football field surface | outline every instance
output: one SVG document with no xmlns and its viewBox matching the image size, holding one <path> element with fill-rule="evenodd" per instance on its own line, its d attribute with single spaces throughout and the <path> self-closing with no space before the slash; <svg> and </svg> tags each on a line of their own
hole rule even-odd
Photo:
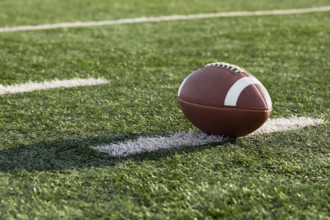
<svg viewBox="0 0 330 220">
<path fill-rule="evenodd" d="M 330 80 L 330 0 L 274 1 L 241 0 L 225 1 L 170 0 L 166 1 L 125 0 L 121 1 L 61 0 L 2 0 L 0 4 L 0 31 L 0 39 L 0 219 L 185 219 L 240 218 L 263 219 L 330 219 L 329 187 L 330 150 L 329 146 Z M 273 111 L 265 127 L 253 135 L 236 139 L 229 139 L 202 134 L 187 120 L 179 109 L 176 98 L 178 88 L 187 75 L 209 63 L 218 61 L 232 63 L 245 69 L 259 79 L 267 89 L 273 101 Z M 32 28 L 46 25 L 47 29 Z M 62 27 L 57 24 L 71 24 Z"/>
</svg>

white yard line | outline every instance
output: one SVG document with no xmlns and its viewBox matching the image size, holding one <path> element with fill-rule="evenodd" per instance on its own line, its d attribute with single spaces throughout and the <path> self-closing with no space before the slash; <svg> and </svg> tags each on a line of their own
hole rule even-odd
<svg viewBox="0 0 330 220">
<path fill-rule="evenodd" d="M 40 83 L 36 82 L 32 82 L 21 84 L 19 84 L 4 86 L 0 84 L 0 95 L 18 93 L 29 92 L 39 90 L 45 90 L 57 88 L 66 88 L 84 86 L 90 86 L 109 83 L 110 81 L 105 79 L 99 78 L 88 78 L 84 79 L 74 78 L 76 79 L 66 80 L 56 80 L 40 82 Z"/>
<path fill-rule="evenodd" d="M 162 136 L 154 137 L 141 137 L 136 140 L 128 140 L 123 142 L 97 146 L 91 147 L 92 149 L 115 156 L 125 156 L 134 154 L 138 154 L 144 152 L 150 152 L 155 151 L 161 149 L 165 149 L 176 148 L 184 146 L 196 146 L 215 143 L 221 143 L 227 139 L 220 136 L 216 136 L 208 135 L 204 133 L 197 131 L 192 132 L 180 132 L 173 134 L 169 136 L 161 137 Z M 292 130 L 296 130 L 302 128 L 310 126 L 316 126 L 325 122 L 321 119 L 315 119 L 307 117 L 294 117 L 287 119 L 283 118 L 275 119 L 268 120 L 262 127 L 250 135 L 259 135 L 276 132 Z"/>
<path fill-rule="evenodd" d="M 0 32 L 12 32 L 23 31 L 40 30 L 62 28 L 84 27 L 124 24 L 154 22 L 169 21 L 180 20 L 203 19 L 208 18 L 227 17 L 250 16 L 275 15 L 298 14 L 330 11 L 330 6 L 321 7 L 298 9 L 276 10 L 252 11 L 247 11 L 225 12 L 213 13 L 201 14 L 179 15 L 175 15 L 155 17 L 147 17 L 131 18 L 115 20 L 96 21 L 80 22 L 74 22 L 51 24 L 47 24 L 31 26 L 4 27 L 0 28 Z"/>
</svg>

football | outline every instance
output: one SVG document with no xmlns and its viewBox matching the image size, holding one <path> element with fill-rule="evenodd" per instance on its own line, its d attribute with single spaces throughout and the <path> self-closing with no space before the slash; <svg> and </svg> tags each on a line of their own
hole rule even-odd
<svg viewBox="0 0 330 220">
<path fill-rule="evenodd" d="M 260 127 L 268 118 L 271 113 L 272 107 L 271 99 L 266 89 L 259 80 L 243 69 L 237 66 L 231 64 L 220 62 L 208 64 L 204 67 L 190 74 L 181 84 L 178 91 L 178 99 L 179 107 L 187 118 L 198 128 L 207 134 L 220 135 L 232 137 L 239 137 L 247 135 Z"/>
</svg>

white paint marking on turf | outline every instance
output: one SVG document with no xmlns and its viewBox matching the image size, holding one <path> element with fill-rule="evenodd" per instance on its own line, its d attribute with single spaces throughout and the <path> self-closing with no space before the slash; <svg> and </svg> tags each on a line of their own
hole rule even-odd
<svg viewBox="0 0 330 220">
<path fill-rule="evenodd" d="M 56 80 L 40 82 L 40 83 L 36 82 L 32 82 L 21 84 L 19 84 L 4 86 L 0 84 L 0 95 L 18 93 L 29 92 L 39 90 L 45 90 L 57 88 L 66 88 L 84 86 L 90 86 L 104 84 L 108 83 L 111 81 L 101 78 L 88 78 L 84 79 L 74 78 L 76 79 L 66 80 Z"/>
<path fill-rule="evenodd" d="M 91 147 L 92 149 L 115 156 L 124 156 L 146 152 L 150 152 L 155 151 L 161 149 L 165 149 L 176 148 L 184 146 L 197 146 L 214 143 L 221 143 L 227 139 L 221 136 L 208 135 L 199 131 L 191 131 L 189 132 L 179 132 L 166 137 L 141 137 L 136 140 L 128 140 L 120 143 L 116 143 L 107 145 L 103 145 Z M 275 119 L 268 120 L 262 127 L 250 135 L 259 135 L 276 132 L 292 130 L 296 130 L 302 128 L 310 126 L 316 126 L 325 122 L 323 119 L 315 119 L 307 117 L 294 117 L 287 119 L 283 118 Z"/>
<path fill-rule="evenodd" d="M 131 18 L 115 20 L 96 21 L 82 22 L 61 23 L 53 24 L 47 24 L 31 26 L 4 27 L 0 28 L 0 32 L 15 32 L 19 31 L 40 30 L 62 28 L 84 27 L 93 26 L 115 25 L 120 24 L 142 23 L 149 22 L 156 22 L 167 21 L 182 20 L 203 19 L 208 18 L 227 17 L 250 16 L 275 15 L 298 14 L 318 12 L 330 11 L 330 6 L 326 6 L 322 7 L 310 8 L 298 9 L 276 10 L 254 11 L 246 11 L 228 12 L 212 13 L 202 14 L 180 15 L 175 15 L 156 17 L 149 17 Z"/>
<path fill-rule="evenodd" d="M 294 117 L 290 118 L 285 118 L 271 119 L 266 122 L 263 126 L 251 134 L 252 135 L 259 135 L 283 131 L 298 130 L 298 129 L 305 128 L 311 126 L 316 126 L 324 123 L 324 119 L 316 119 L 308 117 Z"/>
</svg>

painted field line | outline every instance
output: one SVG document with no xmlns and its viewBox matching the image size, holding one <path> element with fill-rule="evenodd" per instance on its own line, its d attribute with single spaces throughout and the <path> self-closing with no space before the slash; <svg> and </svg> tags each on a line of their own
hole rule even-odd
<svg viewBox="0 0 330 220">
<path fill-rule="evenodd" d="M 147 17 L 131 18 L 115 20 L 96 21 L 80 22 L 57 23 L 55 24 L 47 24 L 31 26 L 4 27 L 0 28 L 0 32 L 15 32 L 19 31 L 42 30 L 48 29 L 67 28 L 79 27 L 98 26 L 111 25 L 126 24 L 137 23 L 154 22 L 169 21 L 182 20 L 203 19 L 208 18 L 227 17 L 250 16 L 275 15 L 300 14 L 306 13 L 321 12 L 330 11 L 330 6 L 321 7 L 298 9 L 276 10 L 250 11 L 223 12 L 215 13 L 198 14 L 182 15 L 175 15 L 155 17 Z"/>
<path fill-rule="evenodd" d="M 66 88 L 84 86 L 90 86 L 104 84 L 108 83 L 111 81 L 105 79 L 99 78 L 88 78 L 84 79 L 74 78 L 76 79 L 66 80 L 56 80 L 40 82 L 41 83 L 34 82 L 30 82 L 22 84 L 19 84 L 4 86 L 0 84 L 0 95 L 9 94 L 28 92 L 30 92 L 38 90 L 47 90 L 57 88 Z"/>
<path fill-rule="evenodd" d="M 198 146 L 206 144 L 217 143 L 221 143 L 227 139 L 220 136 L 208 135 L 204 133 L 197 131 L 191 131 L 189 132 L 180 132 L 164 137 L 160 136 L 156 137 L 141 137 L 136 140 L 128 140 L 123 142 L 105 145 L 93 146 L 91 148 L 100 152 L 106 153 L 112 156 L 125 156 L 134 154 L 138 154 L 144 152 L 150 152 L 155 151 L 161 149 L 165 149 L 178 148 L 184 146 Z M 274 119 L 268 120 L 262 127 L 250 135 L 259 135 L 276 132 L 292 130 L 295 130 L 310 126 L 316 126 L 325 122 L 321 119 L 315 119 L 307 117 L 294 117 L 287 119 L 284 118 Z"/>
</svg>

